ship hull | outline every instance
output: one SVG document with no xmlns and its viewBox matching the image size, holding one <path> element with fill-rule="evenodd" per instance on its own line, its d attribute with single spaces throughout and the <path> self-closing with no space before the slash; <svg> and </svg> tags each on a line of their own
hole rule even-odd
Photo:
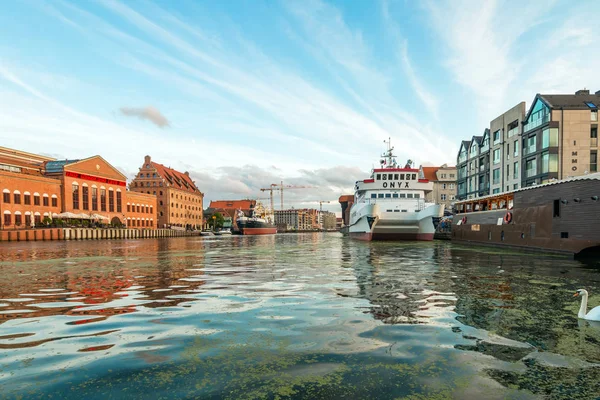
<svg viewBox="0 0 600 400">
<path fill-rule="evenodd" d="M 275 226 L 261 221 L 254 221 L 248 220 L 244 221 L 238 220 L 237 223 L 238 228 L 241 235 L 267 235 L 276 234 L 277 230 Z"/>
<path fill-rule="evenodd" d="M 349 228 L 348 232 L 350 237 L 356 239 L 366 241 L 430 241 L 434 239 L 435 228 L 433 224 L 433 217 L 438 216 L 441 212 L 440 206 L 432 205 L 418 212 L 403 213 L 389 212 L 382 212 L 378 204 L 365 204 L 359 206 L 352 210 L 352 223 Z"/>
</svg>

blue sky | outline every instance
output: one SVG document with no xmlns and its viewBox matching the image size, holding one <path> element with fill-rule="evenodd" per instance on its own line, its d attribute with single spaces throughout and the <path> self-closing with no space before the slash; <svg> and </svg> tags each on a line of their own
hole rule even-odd
<svg viewBox="0 0 600 400">
<path fill-rule="evenodd" d="M 287 184 L 315 186 L 286 192 L 286 207 L 315 206 L 320 199 L 333 202 L 324 207 L 338 212 L 337 196 L 352 191 L 353 182 L 366 176 L 384 148 L 383 140 L 390 136 L 401 162 L 409 158 L 426 165 L 454 164 L 460 140 L 480 134 L 496 116 L 523 100 L 529 105 L 536 93 L 571 93 L 582 87 L 600 91 L 598 22 L 589 16 L 599 7 L 596 1 L 343 1 L 111 1 L 29 1 L 1 3 L 0 14 L 0 138 L 4 146 L 61 157 L 82 158 L 98 153 L 132 177 L 148 153 L 157 161 L 191 174 L 208 199 L 267 197 L 257 189 L 282 180 Z"/>
</svg>

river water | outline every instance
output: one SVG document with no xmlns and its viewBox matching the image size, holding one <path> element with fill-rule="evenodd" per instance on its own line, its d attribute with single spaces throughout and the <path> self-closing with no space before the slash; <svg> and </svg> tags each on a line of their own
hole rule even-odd
<svg viewBox="0 0 600 400">
<path fill-rule="evenodd" d="M 492 249 L 459 246 L 446 242 L 412 243 L 363 243 L 329 233 L 248 237 L 179 238 L 112 241 L 1 243 L 0 251 L 0 398 L 196 398 L 261 399 L 265 398 L 426 399 L 507 399 L 551 398 L 583 399 L 600 397 L 600 328 L 576 319 L 579 301 L 571 296 L 577 288 L 587 288 L 592 306 L 600 305 L 600 268 L 597 261 L 584 262 Z"/>
</svg>

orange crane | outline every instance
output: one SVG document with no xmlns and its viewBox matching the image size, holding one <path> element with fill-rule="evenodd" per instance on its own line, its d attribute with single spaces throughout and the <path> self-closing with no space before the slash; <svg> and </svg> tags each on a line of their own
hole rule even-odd
<svg viewBox="0 0 600 400">
<path fill-rule="evenodd" d="M 323 200 L 319 201 L 320 207 L 320 212 L 322 212 L 322 204 L 325 203 L 330 203 L 330 201 L 321 201 Z"/>
<path fill-rule="evenodd" d="M 260 188 L 261 191 L 270 191 L 270 200 L 271 210 L 275 211 L 274 210 L 274 206 L 273 191 L 278 189 L 280 192 L 280 198 L 281 200 L 280 209 L 283 210 L 284 198 L 284 189 L 298 189 L 313 188 L 313 186 L 304 186 L 288 185 L 284 185 L 282 180 L 280 184 L 271 184 L 269 188 Z"/>
</svg>

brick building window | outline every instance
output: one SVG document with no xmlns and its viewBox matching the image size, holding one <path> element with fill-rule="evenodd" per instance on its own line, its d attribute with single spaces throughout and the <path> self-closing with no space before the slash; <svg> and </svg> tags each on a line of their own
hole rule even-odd
<svg viewBox="0 0 600 400">
<path fill-rule="evenodd" d="M 89 208 L 89 189 L 87 186 L 83 186 L 82 189 L 82 209 L 84 210 L 88 210 Z"/>
<path fill-rule="evenodd" d="M 109 210 L 110 212 L 114 212 L 114 191 L 111 189 L 109 189 Z"/>
<path fill-rule="evenodd" d="M 34 218 L 34 224 L 37 226 L 41 225 L 41 214 L 40 216 L 38 212 L 38 215 L 35 215 Z"/>
<path fill-rule="evenodd" d="M 27 191 L 24 195 L 24 204 L 26 205 L 30 205 L 31 203 L 31 196 Z"/>
<path fill-rule="evenodd" d="M 152 215 L 153 212 L 153 208 L 154 207 L 150 206 L 149 210 Z"/>
<path fill-rule="evenodd" d="M 130 204 L 127 204 L 127 211 L 128 213 L 131 212 Z"/>
<path fill-rule="evenodd" d="M 146 204 L 145 209 L 145 213 L 148 213 L 149 212 L 149 208 Z"/>
<path fill-rule="evenodd" d="M 14 204 L 21 204 L 21 196 L 20 192 L 14 192 L 14 196 L 13 194 L 14 200 Z"/>
<path fill-rule="evenodd" d="M 101 207 L 101 211 L 106 211 L 106 189 L 102 188 L 100 190 L 100 197 Z"/>
<path fill-rule="evenodd" d="M 139 205 L 140 204 L 136 205 L 136 212 L 139 213 L 140 213 L 140 206 Z"/>
<path fill-rule="evenodd" d="M 12 224 L 11 219 L 11 214 L 4 214 L 4 225 L 7 226 L 11 225 Z"/>
<path fill-rule="evenodd" d="M 98 191 L 97 187 L 92 187 L 92 209 L 93 211 L 97 211 L 98 209 Z"/>
<path fill-rule="evenodd" d="M 25 217 L 25 225 L 26 227 L 30 227 L 31 225 L 31 216 L 30 214 L 26 214 Z"/>
<path fill-rule="evenodd" d="M 48 207 L 49 205 L 49 198 L 47 194 L 46 193 L 43 197 L 43 206 Z"/>
<path fill-rule="evenodd" d="M 40 198 L 39 194 L 35 193 L 34 196 L 34 205 L 35 205 L 39 206 L 40 204 Z"/>
<path fill-rule="evenodd" d="M 10 204 L 10 192 L 4 192 L 3 195 L 3 202 L 7 204 Z"/>
<path fill-rule="evenodd" d="M 58 200 L 57 197 L 52 197 L 51 201 L 52 205 L 52 207 L 56 207 L 58 206 L 57 201 Z"/>
<path fill-rule="evenodd" d="M 73 184 L 72 187 L 72 195 L 73 209 L 79 209 L 79 187 L 77 184 Z"/>
<path fill-rule="evenodd" d="M 150 220 L 150 226 L 153 227 L 153 220 Z"/>
<path fill-rule="evenodd" d="M 117 208 L 117 212 L 121 212 L 122 208 L 121 197 L 121 192 L 119 191 L 117 191 L 116 194 Z"/>
<path fill-rule="evenodd" d="M 15 214 L 15 224 L 16 226 L 20 226 L 22 223 L 22 218 L 21 214 Z"/>
</svg>

